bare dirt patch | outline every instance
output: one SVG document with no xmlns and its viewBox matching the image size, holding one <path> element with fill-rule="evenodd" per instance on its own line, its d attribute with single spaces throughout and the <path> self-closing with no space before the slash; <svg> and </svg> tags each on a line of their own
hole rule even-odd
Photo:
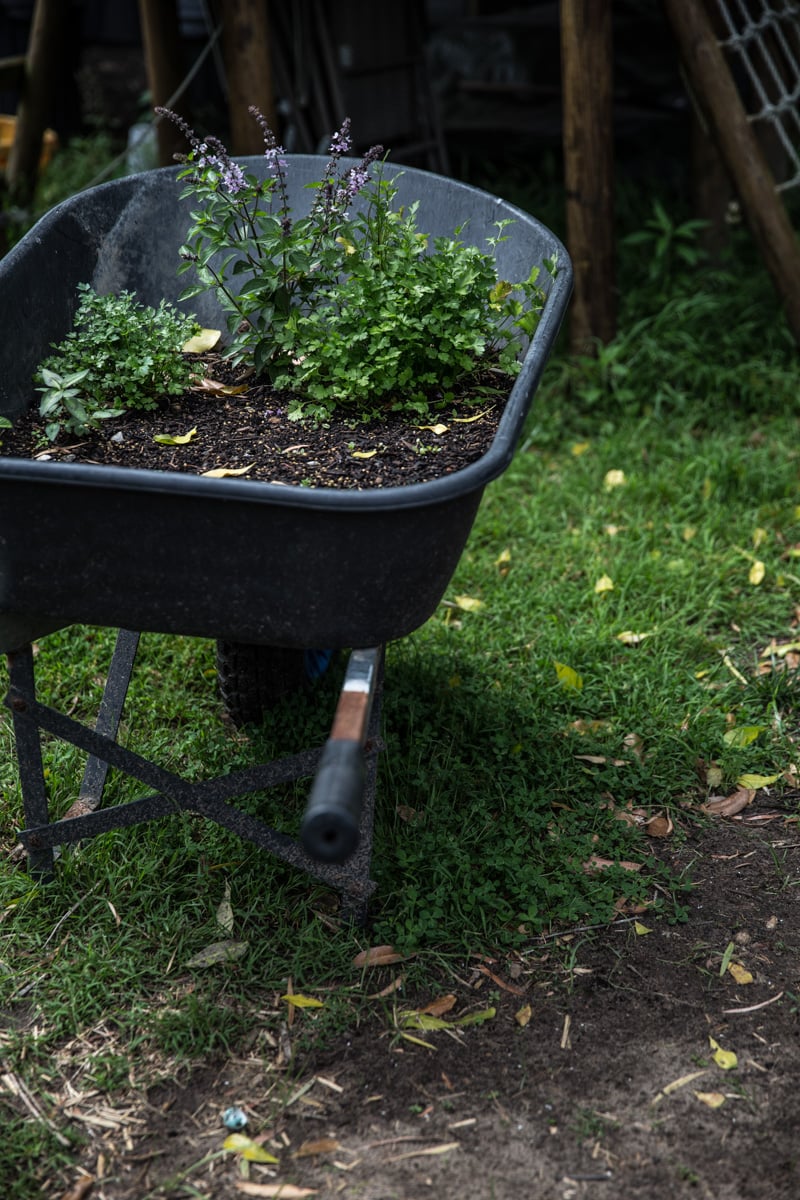
<svg viewBox="0 0 800 1200">
<path fill-rule="evenodd" d="M 375 1003 L 370 1018 L 325 1044 L 303 1049 L 295 1026 L 296 1052 L 289 1068 L 279 1066 L 286 1046 L 202 1064 L 143 1092 L 104 1098 L 106 1126 L 94 1125 L 80 1164 L 96 1181 L 91 1195 L 101 1200 L 196 1197 L 230 1200 L 246 1195 L 340 1196 L 371 1200 L 411 1200 L 432 1195 L 516 1200 L 520 1197 L 740 1200 L 800 1196 L 800 1097 L 796 1083 L 800 1066 L 800 837 L 796 820 L 763 805 L 748 810 L 748 819 L 717 823 L 664 852 L 695 879 L 687 923 L 674 924 L 642 914 L 639 929 L 631 917 L 602 930 L 576 930 L 492 961 L 473 959 L 443 970 L 424 995 L 391 994 Z M 393 1006 L 422 1007 L 446 993 L 457 997 L 449 1017 L 495 1006 L 496 1016 L 479 1025 L 418 1033 L 434 1050 L 401 1038 L 392 1019 Z M 237 1155 L 216 1156 L 226 1135 L 220 1115 L 228 1105 L 240 1105 L 250 1117 L 246 1131 L 280 1160 L 277 1166 L 250 1165 L 247 1180 Z M 367 982 L 376 992 L 397 977 L 395 964 L 374 971 Z M 717 1064 L 711 1040 L 737 1058 Z"/>
</svg>

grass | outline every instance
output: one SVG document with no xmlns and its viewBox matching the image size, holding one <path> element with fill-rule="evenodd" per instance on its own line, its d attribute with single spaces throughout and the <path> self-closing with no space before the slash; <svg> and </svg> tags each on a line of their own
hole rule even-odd
<svg viewBox="0 0 800 1200">
<path fill-rule="evenodd" d="M 298 1017 L 296 1045 L 311 1044 L 370 1010 L 374 979 L 351 966 L 357 949 L 386 941 L 411 954 L 408 987 L 438 964 L 482 949 L 523 945 L 541 931 L 608 921 L 623 908 L 645 903 L 669 920 L 681 920 L 688 882 L 670 869 L 670 846 L 704 819 L 700 806 L 710 791 L 730 795 L 744 774 L 775 776 L 778 795 L 797 765 L 797 676 L 770 646 L 797 640 L 800 526 L 796 355 L 764 274 L 741 241 L 731 262 L 713 270 L 679 251 L 697 241 L 656 221 L 651 243 L 622 250 L 623 307 L 619 338 L 590 360 L 554 359 L 514 463 L 487 491 L 465 554 L 441 607 L 421 630 L 389 647 L 373 870 L 378 888 L 369 931 L 337 929 L 331 894 L 219 829 L 189 815 L 106 835 L 60 856 L 56 881 L 44 887 L 7 862 L 0 872 L 0 1050 L 4 1069 L 28 1084 L 47 1118 L 66 1075 L 75 1088 L 110 1090 L 140 1083 L 181 1062 L 249 1048 L 266 1052 L 287 1018 L 286 986 L 326 997 L 324 1009 Z M 264 728 L 235 734 L 220 718 L 211 643 L 153 635 L 145 639 L 119 737 L 132 748 L 193 780 L 319 743 L 326 735 L 336 696 L 336 674 L 322 682 L 313 699 L 294 697 Z M 74 627 L 41 640 L 36 661 L 41 697 L 84 721 L 95 715 L 113 639 L 110 631 Z M 1 1090 L 0 1105 L 13 1130 L 0 1151 L 0 1175 L 11 1197 L 34 1195 L 71 1155 L 44 1121 L 34 1122 Z M 10 720 L 0 713 L 0 807 L 6 851 L 22 818 Z M 53 812 L 63 813 L 75 797 L 83 766 L 80 752 L 47 740 L 46 762 Z M 235 937 L 249 946 L 236 964 L 189 969 L 189 958 L 224 935 L 216 917 L 229 886 Z M 278 827 L 296 830 L 305 790 L 289 786 L 257 798 L 258 813 Z M 674 822 L 673 842 L 646 837 L 643 820 L 666 811 Z M 109 794 L 116 803 L 137 795 L 135 784 L 112 775 Z"/>
</svg>

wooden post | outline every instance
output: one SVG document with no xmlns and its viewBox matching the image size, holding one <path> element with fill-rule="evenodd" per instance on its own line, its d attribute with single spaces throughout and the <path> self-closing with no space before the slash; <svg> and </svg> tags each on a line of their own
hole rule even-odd
<svg viewBox="0 0 800 1200">
<path fill-rule="evenodd" d="M 177 0 L 139 0 L 139 13 L 149 86 L 153 107 L 167 104 L 180 85 L 183 75 Z M 187 153 L 186 141 L 180 131 L 168 120 L 161 120 L 157 126 L 159 162 L 162 166 L 173 165 L 175 153 Z M 185 104 L 181 101 L 174 103 L 174 109 L 185 116 Z"/>
<path fill-rule="evenodd" d="M 563 119 L 563 143 L 566 198 L 566 241 L 574 266 L 575 282 L 570 321 L 570 340 L 572 353 L 594 353 L 597 341 L 609 342 L 616 333 L 616 289 L 614 239 L 613 175 L 614 170 L 612 97 L 613 93 L 612 0 L 560 0 Z"/>
<path fill-rule="evenodd" d="M 264 150 L 263 133 L 248 111 L 251 105 L 260 109 L 271 128 L 275 130 L 275 108 L 272 78 L 267 0 L 225 0 L 222 9 L 223 33 L 223 51 L 228 89 L 228 97 L 231 152 L 236 155 L 259 154 Z"/>
<path fill-rule="evenodd" d="M 703 4 L 699 2 L 687 4 L 684 0 L 664 0 L 666 11 L 674 32 L 693 95 L 707 121 L 724 163 L 738 193 L 746 220 L 784 306 L 788 323 L 794 337 L 800 344 L 800 247 L 758 141 L 748 121 L 739 96 Z"/>
<path fill-rule="evenodd" d="M 24 83 L 18 107 L 14 142 L 10 150 L 6 176 L 11 197 L 18 203 L 26 203 L 32 195 L 35 187 L 48 110 L 55 98 L 54 93 L 61 75 L 59 69 L 59 56 L 69 42 L 67 35 L 67 22 L 71 17 L 69 5 L 60 0 L 37 0 L 33 15 L 26 58 Z"/>
</svg>

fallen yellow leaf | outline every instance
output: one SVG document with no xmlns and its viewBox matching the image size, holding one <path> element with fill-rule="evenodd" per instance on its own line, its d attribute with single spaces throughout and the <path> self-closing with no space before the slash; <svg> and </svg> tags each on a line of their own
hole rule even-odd
<svg viewBox="0 0 800 1200">
<path fill-rule="evenodd" d="M 417 429 L 421 430 L 430 431 L 437 435 L 441 435 L 448 431 L 448 426 L 442 423 L 437 423 L 433 425 L 426 425 L 418 426 Z"/>
<path fill-rule="evenodd" d="M 276 1200 L 304 1200 L 304 1198 L 318 1194 L 318 1189 L 312 1189 L 298 1186 L 288 1183 L 272 1183 L 266 1184 L 240 1180 L 235 1183 L 236 1190 L 247 1196 L 267 1198 L 276 1198 Z"/>
<path fill-rule="evenodd" d="M 153 439 L 156 443 L 168 445 L 183 445 L 189 443 L 198 433 L 196 426 L 183 435 L 156 434 Z"/>
<path fill-rule="evenodd" d="M 520 1008 L 515 1015 L 515 1020 L 521 1027 L 525 1027 L 530 1022 L 532 1015 L 532 1009 L 530 1004 L 527 1004 Z"/>
<path fill-rule="evenodd" d="M 738 786 L 747 789 L 751 789 L 755 790 L 776 783 L 782 776 L 782 772 L 767 776 L 756 774 L 745 774 L 739 777 L 737 781 Z"/>
<path fill-rule="evenodd" d="M 459 595 L 454 598 L 456 606 L 465 611 L 473 611 L 482 607 L 484 603 L 482 600 L 466 595 Z"/>
<path fill-rule="evenodd" d="M 624 470 L 609 470 L 604 477 L 604 486 L 607 491 L 625 485 L 627 481 Z"/>
<path fill-rule="evenodd" d="M 219 341 L 222 331 L 211 329 L 202 328 L 200 332 L 185 342 L 181 348 L 183 353 L 202 353 L 211 350 Z"/>
<path fill-rule="evenodd" d="M 601 594 L 615 589 L 613 581 L 609 575 L 604 574 L 595 582 L 594 591 L 597 594 Z"/>
<path fill-rule="evenodd" d="M 267 1152 L 261 1144 L 240 1133 L 231 1133 L 223 1143 L 223 1149 L 237 1153 L 249 1161 L 276 1164 L 280 1161 L 273 1155 Z"/>
<path fill-rule="evenodd" d="M 703 1092 L 695 1091 L 694 1094 L 697 1099 L 709 1107 L 713 1109 L 719 1108 L 725 1102 L 725 1098 L 724 1094 L 717 1092 Z"/>
<path fill-rule="evenodd" d="M 237 395 L 245 393 L 248 389 L 248 384 L 238 385 L 230 385 L 208 378 L 203 378 L 192 390 L 204 391 L 216 395 Z"/>
<path fill-rule="evenodd" d="M 371 459 L 379 452 L 375 449 L 367 451 L 353 451 L 351 456 L 357 459 Z"/>
<path fill-rule="evenodd" d="M 751 566 L 748 577 L 751 584 L 757 586 L 762 582 L 765 576 L 765 566 L 764 562 L 760 560 L 755 560 Z"/>
<path fill-rule="evenodd" d="M 651 933 L 652 931 L 649 927 L 638 921 L 634 921 L 634 930 L 637 935 L 642 936 L 646 935 Z"/>
<path fill-rule="evenodd" d="M 485 416 L 490 410 L 486 409 L 473 416 L 464 418 L 453 418 L 453 423 L 473 423 Z"/>
<path fill-rule="evenodd" d="M 590 442 L 588 441 L 574 443 L 571 447 L 571 454 L 576 457 L 580 457 L 588 451 L 590 447 Z"/>
<path fill-rule="evenodd" d="M 214 478 L 224 478 L 229 477 L 242 476 L 251 470 L 255 464 L 250 464 L 240 468 L 232 468 L 218 467 L 202 473 L 203 477 Z"/>
<path fill-rule="evenodd" d="M 728 963 L 728 971 L 739 985 L 745 985 L 753 983 L 753 976 L 745 967 L 740 964 L 735 962 Z"/>
<path fill-rule="evenodd" d="M 736 726 L 729 730 L 723 735 L 723 739 L 727 745 L 737 748 L 744 748 L 757 739 L 761 733 L 766 731 L 768 727 L 767 726 Z"/>
<path fill-rule="evenodd" d="M 713 1037 L 709 1037 L 709 1044 L 713 1053 L 712 1056 L 716 1064 L 723 1070 L 730 1070 L 736 1068 L 738 1064 L 738 1059 L 735 1052 L 723 1050 Z"/>
<path fill-rule="evenodd" d="M 559 682 L 563 688 L 575 690 L 581 690 L 583 687 L 583 680 L 579 673 L 569 666 L 554 659 L 554 665 Z"/>
<path fill-rule="evenodd" d="M 294 993 L 287 993 L 280 998 L 296 1008 L 316 1008 L 324 1006 L 323 1002 L 315 998 L 300 994 Z"/>
<path fill-rule="evenodd" d="M 637 646 L 646 639 L 653 635 L 651 632 L 643 632 L 639 633 L 627 630 L 616 635 L 617 639 L 625 645 Z"/>
</svg>

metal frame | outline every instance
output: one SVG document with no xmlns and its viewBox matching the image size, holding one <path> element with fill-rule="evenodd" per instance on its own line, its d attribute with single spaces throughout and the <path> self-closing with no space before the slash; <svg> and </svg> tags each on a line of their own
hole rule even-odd
<svg viewBox="0 0 800 1200">
<path fill-rule="evenodd" d="M 354 674 L 363 677 L 365 660 L 372 664 L 370 701 L 363 730 L 364 777 L 357 848 L 344 863 L 322 862 L 308 854 L 301 843 L 229 803 L 231 799 L 315 774 L 327 747 L 307 749 L 299 753 L 194 784 L 120 745 L 116 737 L 140 639 L 138 633 L 120 630 L 94 729 L 36 700 L 33 650 L 30 644 L 7 655 L 10 686 L 4 702 L 12 714 L 26 828 L 19 835 L 27 851 L 30 872 L 44 877 L 54 873 L 54 846 L 77 842 L 119 828 L 131 826 L 181 812 L 195 812 L 226 828 L 284 862 L 334 888 L 342 897 L 342 915 L 361 924 L 366 920 L 368 901 L 376 886 L 370 875 L 378 753 L 383 747 L 379 732 L 383 677 L 383 647 L 352 652 L 341 695 L 346 696 Z M 79 796 L 62 819 L 51 821 L 40 737 L 42 730 L 88 753 L 88 757 Z M 108 767 L 114 767 L 154 789 L 147 796 L 119 805 L 101 808 Z"/>
</svg>

